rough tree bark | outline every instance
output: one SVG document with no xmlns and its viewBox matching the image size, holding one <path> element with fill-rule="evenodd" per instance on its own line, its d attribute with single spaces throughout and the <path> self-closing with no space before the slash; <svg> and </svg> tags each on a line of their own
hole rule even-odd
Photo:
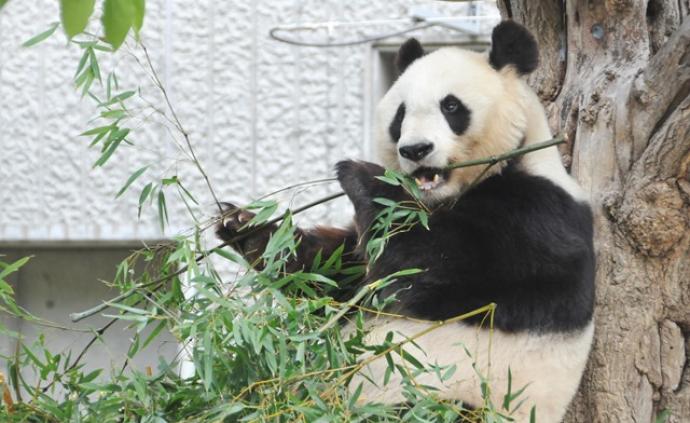
<svg viewBox="0 0 690 423">
<path fill-rule="evenodd" d="M 566 132 L 571 142 L 562 152 L 573 174 L 590 193 L 595 215 L 598 263 L 595 343 L 581 387 L 566 422 L 652 422 L 664 409 L 671 413 L 668 422 L 690 422 L 690 230 L 690 33 L 689 0 L 497 0 L 503 16 L 525 24 L 536 35 L 542 47 L 542 68 L 530 80 L 546 105 L 554 131 Z"/>
</svg>

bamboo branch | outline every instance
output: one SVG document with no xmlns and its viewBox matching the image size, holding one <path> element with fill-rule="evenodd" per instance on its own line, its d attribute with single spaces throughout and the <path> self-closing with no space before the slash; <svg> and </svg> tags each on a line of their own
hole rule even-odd
<svg viewBox="0 0 690 423">
<path fill-rule="evenodd" d="M 140 290 L 146 288 L 166 282 L 184 273 L 188 270 L 189 266 L 184 266 L 177 271 L 169 275 L 147 283 L 138 285 L 121 294 L 94 307 L 82 312 L 70 314 L 70 318 L 73 322 L 77 322 L 100 312 L 111 306 L 112 304 L 120 302 L 130 297 Z M 234 237 L 230 240 L 222 243 L 208 251 L 207 253 L 198 255 L 195 259 L 197 263 L 210 255 L 223 248 L 236 242 L 240 241 L 257 232 L 273 225 L 283 220 L 286 215 L 280 215 L 260 225 L 250 228 Z M 316 206 L 340 197 L 345 194 L 341 192 L 323 198 L 307 204 L 291 211 L 291 214 L 294 215 Z"/>
<path fill-rule="evenodd" d="M 566 142 L 565 136 L 559 135 L 553 139 L 519 148 L 499 155 L 452 164 L 445 167 L 444 169 L 449 170 L 475 166 L 486 164 L 491 165 L 533 152 Z"/>
<path fill-rule="evenodd" d="M 196 155 L 190 140 L 189 134 L 183 126 L 173 106 L 166 89 L 154 67 L 146 46 L 141 41 L 140 43 L 155 84 L 161 92 L 163 96 L 167 106 L 170 111 L 176 127 L 181 134 L 182 134 L 193 161 L 199 171 L 204 179 L 209 190 L 219 210 L 222 212 L 222 208 L 214 190 L 206 173 Z"/>
<path fill-rule="evenodd" d="M 317 333 L 320 334 L 337 323 L 343 316 L 361 300 L 368 294 L 378 289 L 384 281 L 382 278 L 378 280 L 368 284 L 363 287 L 357 294 L 344 304 L 338 312 L 331 317 L 332 318 L 318 329 Z"/>
<path fill-rule="evenodd" d="M 512 150 L 506 153 L 491 157 L 467 161 L 449 165 L 445 169 L 455 169 L 476 166 L 485 164 L 492 165 L 542 149 L 557 145 L 565 142 L 565 137 L 559 136 L 551 140 Z M 99 305 L 82 312 L 69 314 L 72 322 L 77 322 L 91 316 L 104 310 L 114 303 L 117 303 L 133 295 L 139 290 L 159 284 L 163 283 L 182 274 L 188 270 L 188 266 L 184 266 L 174 273 L 167 276 L 145 284 L 138 285 L 118 296 L 106 301 Z M 240 241 L 253 234 L 277 223 L 283 220 L 284 214 L 262 224 L 248 229 L 230 240 L 222 243 L 196 258 L 196 262 L 199 262 L 218 250 L 234 243 Z M 327 202 L 345 195 L 342 191 L 312 202 L 293 210 L 292 215 L 297 214 L 313 207 Z"/>
</svg>

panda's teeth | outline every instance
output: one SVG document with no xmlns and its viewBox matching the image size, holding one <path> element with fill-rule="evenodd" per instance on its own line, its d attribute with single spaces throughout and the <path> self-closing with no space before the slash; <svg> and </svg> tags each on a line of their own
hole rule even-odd
<svg viewBox="0 0 690 423">
<path fill-rule="evenodd" d="M 440 173 L 430 172 L 425 172 L 419 176 L 412 177 L 414 180 L 418 188 L 423 191 L 429 191 L 433 190 L 442 185 L 444 181 L 444 177 Z"/>
</svg>

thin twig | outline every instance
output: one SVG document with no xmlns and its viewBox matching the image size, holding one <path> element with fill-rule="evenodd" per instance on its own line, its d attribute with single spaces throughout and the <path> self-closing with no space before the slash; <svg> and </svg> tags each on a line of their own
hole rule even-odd
<svg viewBox="0 0 690 423">
<path fill-rule="evenodd" d="M 320 334 L 334 325 L 353 307 L 368 294 L 379 288 L 384 281 L 383 279 L 378 279 L 380 280 L 365 285 L 357 294 L 344 304 L 340 310 L 335 314 L 323 325 L 318 329 L 317 333 Z"/>
<path fill-rule="evenodd" d="M 116 323 L 120 319 L 114 318 L 95 332 L 94 336 L 90 340 L 75 359 L 69 367 L 62 373 L 65 374 L 76 368 L 89 350 L 95 343 L 110 327 Z M 50 383 L 41 390 L 43 394 L 48 391 L 57 381 L 57 378 L 54 378 Z"/>
<path fill-rule="evenodd" d="M 220 202 L 217 197 L 208 177 L 199 160 L 196 155 L 190 140 L 189 134 L 183 126 L 171 102 L 166 89 L 159 77 L 154 67 L 146 46 L 142 43 L 140 43 L 156 85 L 161 92 L 174 120 L 175 125 L 183 136 L 193 160 L 197 168 L 203 177 L 216 204 L 220 212 L 222 213 L 222 207 Z"/>
</svg>

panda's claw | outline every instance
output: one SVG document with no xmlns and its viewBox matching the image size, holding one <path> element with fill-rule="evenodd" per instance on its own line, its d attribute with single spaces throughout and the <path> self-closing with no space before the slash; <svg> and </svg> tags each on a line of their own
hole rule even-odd
<svg viewBox="0 0 690 423">
<path fill-rule="evenodd" d="M 216 228 L 216 235 L 224 241 L 228 241 L 236 237 L 246 226 L 246 224 L 254 218 L 255 214 L 241 208 L 230 202 L 221 202 L 222 209 L 222 213 Z"/>
</svg>

